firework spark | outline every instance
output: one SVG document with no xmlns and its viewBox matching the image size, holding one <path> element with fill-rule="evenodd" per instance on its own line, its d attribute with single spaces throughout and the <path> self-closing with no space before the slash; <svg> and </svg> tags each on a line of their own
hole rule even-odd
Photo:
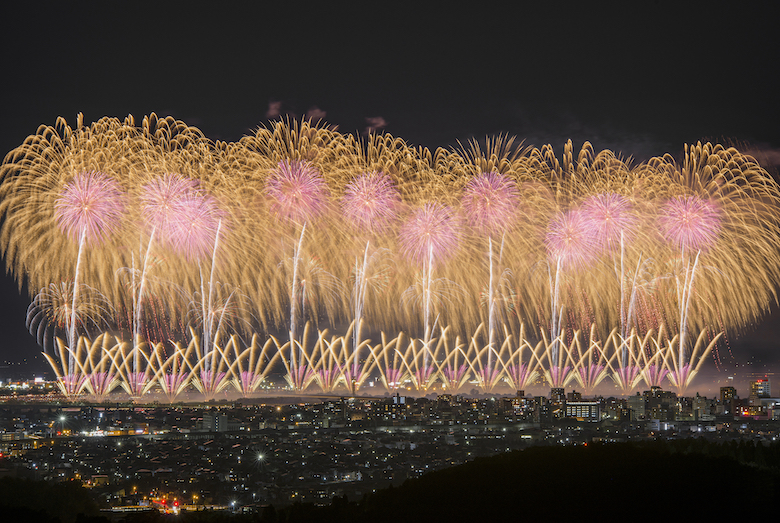
<svg viewBox="0 0 780 523">
<path fill-rule="evenodd" d="M 280 162 L 267 181 L 266 186 L 266 194 L 270 202 L 271 213 L 279 220 L 303 223 L 318 217 L 324 213 L 327 207 L 327 200 L 329 193 L 326 183 L 317 169 L 306 162 L 289 160 Z"/>
<path fill-rule="evenodd" d="M 371 172 L 362 174 L 347 184 L 342 201 L 342 211 L 346 220 L 356 228 L 373 232 L 384 232 L 396 218 L 401 202 L 399 193 L 392 179 L 386 174 L 379 172 Z"/>
<path fill-rule="evenodd" d="M 426 204 L 414 212 L 407 222 L 402 225 L 399 235 L 400 246 L 403 254 L 419 264 L 427 263 L 429 256 L 432 257 L 434 263 L 442 261 L 454 255 L 460 241 L 460 227 L 450 208 L 437 204 Z"/>
<path fill-rule="evenodd" d="M 515 181 L 505 175 L 494 172 L 488 172 L 473 178 L 468 182 L 464 190 L 461 203 L 468 224 L 479 232 L 491 235 L 501 233 L 511 228 L 516 220 L 518 208 L 520 203 L 520 195 Z"/>
<path fill-rule="evenodd" d="M 89 244 L 97 244 L 102 242 L 117 229 L 123 213 L 123 199 L 122 192 L 117 182 L 102 173 L 94 171 L 78 173 L 71 182 L 65 186 L 60 196 L 54 203 L 55 216 L 58 224 L 62 231 L 74 241 L 78 242 L 83 234 Z"/>
<path fill-rule="evenodd" d="M 674 197 L 662 206 L 659 224 L 665 239 L 679 249 L 704 250 L 715 244 L 721 229 L 720 213 L 716 205 L 710 200 L 695 196 Z"/>
<path fill-rule="evenodd" d="M 593 228 L 589 227 L 588 216 L 581 211 L 573 210 L 560 214 L 550 222 L 545 239 L 548 255 L 560 263 L 561 267 L 568 267 L 579 268 L 587 265 L 593 260 L 597 250 L 597 241 Z"/>
</svg>

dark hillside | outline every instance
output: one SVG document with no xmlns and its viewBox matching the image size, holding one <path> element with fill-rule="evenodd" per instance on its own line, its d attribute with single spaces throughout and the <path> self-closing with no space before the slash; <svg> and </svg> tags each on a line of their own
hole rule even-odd
<svg viewBox="0 0 780 523">
<path fill-rule="evenodd" d="M 656 521 L 664 519 L 746 516 L 768 513 L 780 497 L 780 476 L 776 471 L 744 464 L 724 456 L 713 456 L 688 448 L 683 453 L 671 443 L 640 445 L 631 444 L 593 445 L 586 447 L 538 447 L 499 456 L 478 459 L 470 463 L 428 474 L 418 479 L 407 481 L 401 487 L 378 492 L 357 504 L 337 500 L 329 507 L 318 509 L 303 506 L 291 507 L 281 512 L 293 521 L 351 521 L 382 522 L 415 521 L 486 521 L 511 519 L 517 521 L 571 521 L 575 518 L 597 517 L 599 521 Z"/>
</svg>

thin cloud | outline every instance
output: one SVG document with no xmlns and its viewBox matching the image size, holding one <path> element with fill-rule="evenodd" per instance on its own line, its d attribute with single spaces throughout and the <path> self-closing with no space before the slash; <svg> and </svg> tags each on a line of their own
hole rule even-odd
<svg viewBox="0 0 780 523">
<path fill-rule="evenodd" d="M 312 106 L 306 113 L 306 119 L 308 120 L 315 121 L 324 120 L 328 112 L 322 110 L 317 106 Z"/>
<path fill-rule="evenodd" d="M 365 120 L 367 125 L 365 129 L 366 134 L 374 133 L 386 127 L 388 122 L 381 116 L 377 116 L 375 117 L 366 117 Z"/>
<path fill-rule="evenodd" d="M 275 119 L 281 117 L 282 102 L 278 101 L 271 101 L 268 105 L 268 109 L 266 113 L 266 119 Z"/>
</svg>

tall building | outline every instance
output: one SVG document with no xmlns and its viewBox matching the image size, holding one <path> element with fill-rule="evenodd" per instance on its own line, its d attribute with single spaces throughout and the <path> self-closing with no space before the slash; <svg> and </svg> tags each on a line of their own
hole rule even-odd
<svg viewBox="0 0 780 523">
<path fill-rule="evenodd" d="M 565 393 L 564 388 L 560 387 L 552 387 L 550 393 L 550 399 L 552 402 L 561 403 L 565 401 Z"/>
<path fill-rule="evenodd" d="M 764 398 L 771 398 L 770 381 L 767 377 L 763 379 L 759 379 L 751 382 L 751 391 L 750 393 L 751 397 Z"/>
<path fill-rule="evenodd" d="M 720 388 L 720 402 L 723 414 L 728 415 L 734 413 L 734 400 L 737 399 L 737 393 L 736 389 L 732 386 L 726 386 Z"/>
<path fill-rule="evenodd" d="M 630 412 L 631 420 L 635 421 L 645 419 L 646 411 L 646 399 L 637 392 L 635 396 L 628 397 L 628 405 Z"/>
</svg>

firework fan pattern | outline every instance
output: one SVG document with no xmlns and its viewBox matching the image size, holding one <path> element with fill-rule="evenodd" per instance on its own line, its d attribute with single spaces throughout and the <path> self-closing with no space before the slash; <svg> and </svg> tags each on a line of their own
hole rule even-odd
<svg viewBox="0 0 780 523">
<path fill-rule="evenodd" d="M 720 364 L 719 341 L 757 322 L 776 298 L 780 276 L 780 187 L 755 159 L 730 147 L 706 143 L 687 146 L 680 161 L 664 155 L 636 165 L 585 144 L 577 154 L 569 141 L 558 156 L 551 146 L 518 148 L 509 138 L 471 144 L 467 150 L 426 150 L 385 134 L 361 139 L 307 122 L 279 121 L 233 143 L 211 142 L 198 130 L 173 119 L 149 115 L 142 120 L 105 118 L 86 126 L 79 116 L 74 127 L 61 119 L 33 135 L 6 156 L 0 169 L 0 244 L 8 271 L 33 290 L 27 323 L 69 397 L 155 394 L 173 401 L 183 394 L 250 395 L 270 387 L 357 393 L 369 386 L 453 391 L 474 385 L 485 391 L 575 385 L 583 389 L 612 386 L 627 394 L 639 386 L 667 383 L 683 392 L 704 364 Z"/>
</svg>

